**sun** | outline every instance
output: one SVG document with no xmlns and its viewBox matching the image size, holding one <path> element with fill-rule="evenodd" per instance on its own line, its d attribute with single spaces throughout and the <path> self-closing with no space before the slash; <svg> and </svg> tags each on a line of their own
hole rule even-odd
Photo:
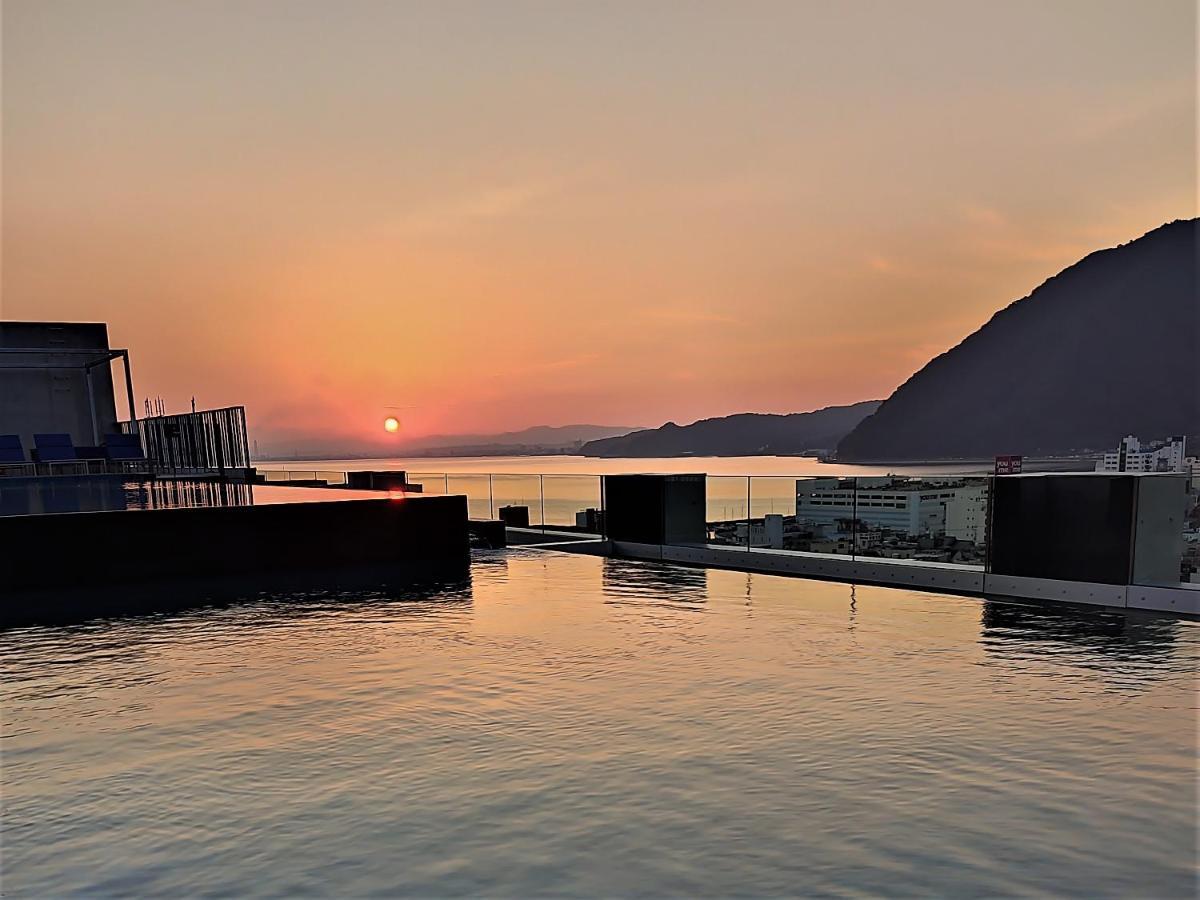
<svg viewBox="0 0 1200 900">
<path fill-rule="evenodd" d="M 390 416 L 385 419 L 383 424 L 386 432 L 393 433 L 398 431 L 400 427 L 399 419 Z"/>
</svg>

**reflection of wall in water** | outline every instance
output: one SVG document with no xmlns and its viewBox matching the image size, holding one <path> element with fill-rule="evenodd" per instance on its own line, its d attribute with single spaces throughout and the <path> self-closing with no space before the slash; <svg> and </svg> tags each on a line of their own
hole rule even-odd
<svg viewBox="0 0 1200 900">
<path fill-rule="evenodd" d="M 109 585 L 13 592 L 9 598 L 25 600 L 25 604 L 9 606 L 0 617 L 0 625 L 71 624 L 94 620 L 97 616 L 118 617 L 104 627 L 128 629 L 128 620 L 141 616 L 180 613 L 202 619 L 211 616 L 213 608 L 233 608 L 248 601 L 255 605 L 243 612 L 245 626 L 270 625 L 350 610 L 364 622 L 373 618 L 383 622 L 400 617 L 433 615 L 442 612 L 469 610 L 474 599 L 470 561 L 463 559 L 426 566 L 382 565 L 208 577 L 200 570 L 194 576 Z M 122 655 L 138 644 L 136 640 L 121 648 Z M 137 637 L 141 632 L 121 631 Z"/>
<path fill-rule="evenodd" d="M 602 567 L 602 584 L 606 596 L 645 603 L 663 603 L 702 604 L 708 600 L 708 571 L 702 568 L 693 568 L 657 563 L 605 558 Z"/>
<path fill-rule="evenodd" d="M 1025 604 L 984 599 L 981 621 L 981 642 L 988 653 L 1025 653 L 1031 646 L 1052 643 L 1067 644 L 1084 654 L 1093 653 L 1106 659 L 1137 660 L 1161 659 L 1171 654 L 1180 632 L 1180 623 L 1172 618 L 1133 610 L 1079 609 L 1057 605 Z M 1069 661 L 1079 663 L 1085 661 L 1085 656 L 1076 656 Z"/>
<path fill-rule="evenodd" d="M 216 507 L 236 507 L 253 505 L 253 486 L 249 484 L 220 481 L 188 480 L 156 480 L 139 484 L 135 487 L 144 504 L 142 509 Z"/>
<path fill-rule="evenodd" d="M 87 478 L 55 477 L 51 478 L 7 478 L 0 482 L 0 516 L 56 514 L 108 510 L 123 510 L 128 508 L 128 498 L 125 484 L 122 480 L 109 477 Z"/>
</svg>

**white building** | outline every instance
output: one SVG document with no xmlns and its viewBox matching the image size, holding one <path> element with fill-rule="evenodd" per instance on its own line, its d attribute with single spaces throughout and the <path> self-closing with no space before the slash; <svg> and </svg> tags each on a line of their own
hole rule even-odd
<svg viewBox="0 0 1200 900">
<path fill-rule="evenodd" d="M 753 520 L 750 524 L 750 545 L 754 547 L 777 549 L 782 549 L 784 533 L 782 514 L 769 514 L 764 517 L 762 523 Z M 746 544 L 747 524 L 744 520 L 735 524 L 735 540 L 740 544 Z"/>
<path fill-rule="evenodd" d="M 889 477 L 842 479 L 832 478 L 804 479 L 797 480 L 797 524 L 816 526 L 834 525 L 840 520 L 855 519 L 872 526 L 909 536 L 946 534 L 949 505 L 957 502 L 954 514 L 955 536 L 965 540 L 981 540 L 986 500 L 985 487 L 981 484 L 945 484 L 927 481 L 906 481 Z M 967 537 L 968 532 L 979 537 Z"/>
<path fill-rule="evenodd" d="M 1143 445 L 1133 434 L 1123 438 L 1116 451 L 1106 452 L 1104 456 L 1096 465 L 1097 472 L 1188 472 L 1188 462 L 1185 453 L 1186 437 L 1180 436 L 1172 437 L 1164 441 Z"/>
<path fill-rule="evenodd" d="M 956 496 L 946 502 L 945 536 L 955 539 L 980 544 L 985 543 L 987 530 L 987 488 L 984 483 L 964 485 L 955 489 Z"/>
</svg>

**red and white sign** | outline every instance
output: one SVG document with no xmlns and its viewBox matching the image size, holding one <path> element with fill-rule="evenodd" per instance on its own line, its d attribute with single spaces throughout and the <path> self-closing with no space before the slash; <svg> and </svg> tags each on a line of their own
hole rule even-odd
<svg viewBox="0 0 1200 900">
<path fill-rule="evenodd" d="M 999 455 L 995 457 L 995 462 L 994 475 L 1003 475 L 1020 474 L 1022 470 L 1023 457 L 1020 455 Z"/>
</svg>

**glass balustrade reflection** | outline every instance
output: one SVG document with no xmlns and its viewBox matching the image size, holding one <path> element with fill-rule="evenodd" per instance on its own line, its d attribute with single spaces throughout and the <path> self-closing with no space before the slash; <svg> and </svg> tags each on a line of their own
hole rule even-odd
<svg viewBox="0 0 1200 900">
<path fill-rule="evenodd" d="M 749 543 L 752 548 L 779 550 L 795 549 L 796 478 L 792 477 L 764 476 L 750 477 L 750 508 L 748 528 Z"/>
<path fill-rule="evenodd" d="M 543 496 L 546 528 L 599 535 L 603 533 L 603 516 L 600 477 L 591 475 L 543 475 L 541 485 Z"/>
<path fill-rule="evenodd" d="M 468 518 L 481 520 L 493 518 L 492 508 L 493 500 L 491 489 L 490 478 L 487 474 L 471 474 L 449 473 L 448 482 L 444 481 L 444 485 L 448 483 L 448 493 L 455 495 L 463 495 L 467 497 Z"/>
<path fill-rule="evenodd" d="M 542 477 L 535 475 L 508 474 L 494 474 L 491 480 L 492 502 L 495 509 L 495 518 L 504 520 L 508 525 L 515 527 L 542 527 L 543 521 Z"/>
<path fill-rule="evenodd" d="M 748 542 L 747 518 L 750 507 L 750 479 L 746 476 L 708 476 L 706 480 L 706 518 L 707 542 L 713 544 L 746 547 Z"/>
<path fill-rule="evenodd" d="M 793 513 L 790 519 L 784 518 L 783 548 L 800 552 L 854 557 L 856 553 L 858 525 L 854 505 L 856 480 L 850 477 L 826 476 L 822 477 L 801 477 L 792 480 Z"/>
<path fill-rule="evenodd" d="M 427 495 L 443 495 L 449 492 L 449 475 L 445 473 L 415 472 L 409 472 L 406 477 L 409 483 L 420 485 L 420 493 Z"/>
<path fill-rule="evenodd" d="M 858 557 L 921 564 L 952 565 L 983 569 L 987 556 L 987 535 L 990 479 L 984 476 L 924 474 L 918 476 L 900 476 L 892 475 L 857 478 L 853 504 L 855 553 Z"/>
</svg>

